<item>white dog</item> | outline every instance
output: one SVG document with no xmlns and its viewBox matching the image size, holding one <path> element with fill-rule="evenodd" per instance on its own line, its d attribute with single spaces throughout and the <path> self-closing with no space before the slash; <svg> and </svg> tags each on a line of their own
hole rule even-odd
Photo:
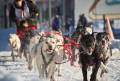
<svg viewBox="0 0 120 81">
<path fill-rule="evenodd" d="M 30 56 L 31 54 L 31 59 L 32 59 L 30 63 L 29 61 L 29 69 L 31 69 L 30 66 L 31 68 L 31 64 L 34 58 L 34 61 L 38 70 L 39 74 L 40 77 L 42 78 L 46 77 L 50 79 L 51 81 L 54 80 L 54 74 L 56 67 L 56 62 L 58 62 L 59 58 L 57 58 L 61 56 L 61 55 L 59 51 L 60 45 L 58 45 L 58 43 L 60 40 L 58 42 L 58 39 L 52 35 L 49 37 L 47 37 L 42 40 L 42 41 L 37 44 L 31 49 L 31 53 Z"/>
<path fill-rule="evenodd" d="M 15 51 L 17 54 L 17 56 L 19 56 L 20 46 L 21 48 L 21 43 L 19 37 L 15 34 L 9 34 L 8 42 L 10 47 L 11 47 L 12 51 L 11 55 L 14 62 L 15 58 L 14 55 L 15 57 Z"/>
</svg>

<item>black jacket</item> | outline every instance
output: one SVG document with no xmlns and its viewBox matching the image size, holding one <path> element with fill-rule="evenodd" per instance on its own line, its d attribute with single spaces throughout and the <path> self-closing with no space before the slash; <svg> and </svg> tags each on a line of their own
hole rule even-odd
<svg viewBox="0 0 120 81">
<path fill-rule="evenodd" d="M 39 11 L 36 5 L 33 3 L 29 1 L 26 1 L 26 3 L 29 9 L 31 19 L 32 18 L 36 18 L 39 17 L 35 14 L 39 14 Z M 15 2 L 14 1 L 12 5 L 11 3 L 10 12 L 9 10 L 9 15 L 10 21 L 16 22 L 17 21 L 15 13 L 15 8 L 20 8 L 16 6 L 18 5 L 15 5 Z M 25 5 L 25 1 L 23 1 L 22 5 L 23 3 L 23 7 Z M 22 8 L 21 7 L 21 9 L 22 9 Z"/>
</svg>

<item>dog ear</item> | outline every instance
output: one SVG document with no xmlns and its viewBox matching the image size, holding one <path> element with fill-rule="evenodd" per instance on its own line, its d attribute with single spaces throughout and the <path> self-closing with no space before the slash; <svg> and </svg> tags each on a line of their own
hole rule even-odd
<svg viewBox="0 0 120 81">
<path fill-rule="evenodd" d="M 109 34 L 107 32 L 106 34 L 105 37 L 106 35 L 106 40 L 109 41 L 110 41 L 109 36 Z"/>
<path fill-rule="evenodd" d="M 94 37 L 95 41 L 98 33 L 99 32 L 93 32 L 92 35 Z"/>
<path fill-rule="evenodd" d="M 9 36 L 13 35 L 11 34 L 10 32 Z"/>
<path fill-rule="evenodd" d="M 10 33 L 9 36 L 11 38 L 13 34 Z"/>
</svg>

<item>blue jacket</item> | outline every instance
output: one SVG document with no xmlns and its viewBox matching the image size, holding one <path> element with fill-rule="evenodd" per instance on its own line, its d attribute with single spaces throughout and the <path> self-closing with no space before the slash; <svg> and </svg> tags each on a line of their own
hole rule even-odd
<svg viewBox="0 0 120 81">
<path fill-rule="evenodd" d="M 52 23 L 52 27 L 54 31 L 55 30 L 58 31 L 60 27 L 60 23 L 59 18 L 54 18 Z"/>
</svg>

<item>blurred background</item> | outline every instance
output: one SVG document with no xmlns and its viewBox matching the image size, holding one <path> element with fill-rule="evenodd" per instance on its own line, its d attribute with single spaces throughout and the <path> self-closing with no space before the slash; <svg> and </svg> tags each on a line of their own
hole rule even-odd
<svg viewBox="0 0 120 81">
<path fill-rule="evenodd" d="M 105 22 L 104 21 L 103 15 L 105 15 L 109 17 L 110 22 L 112 29 L 114 33 L 115 38 L 120 39 L 120 9 L 119 11 L 120 5 L 120 0 L 33 0 L 33 1 L 38 7 L 40 12 L 39 21 L 39 28 L 41 28 L 47 26 L 47 27 L 51 25 L 52 18 L 57 14 L 59 15 L 62 21 L 61 20 L 63 30 L 65 30 L 65 26 L 66 26 L 68 20 L 71 20 L 73 28 L 76 28 L 78 22 L 79 16 L 80 14 L 84 13 L 88 20 L 88 21 L 92 22 L 93 27 L 94 31 L 103 31 Z M 0 0 L 0 28 L 7 28 L 14 27 L 14 25 L 13 23 L 9 21 L 9 11 L 11 4 L 14 1 L 12 0 Z"/>
</svg>

